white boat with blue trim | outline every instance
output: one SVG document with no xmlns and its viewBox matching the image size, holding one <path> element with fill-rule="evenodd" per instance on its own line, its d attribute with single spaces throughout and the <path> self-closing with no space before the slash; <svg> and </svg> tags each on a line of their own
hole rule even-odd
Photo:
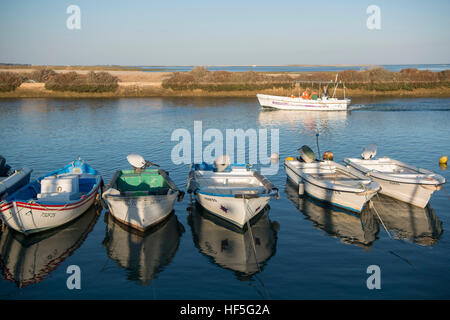
<svg viewBox="0 0 450 320">
<path fill-rule="evenodd" d="M 197 201 L 202 207 L 217 216 L 241 228 L 256 215 L 261 212 L 268 203 L 272 197 L 278 198 L 279 194 L 278 189 L 265 177 L 255 170 L 251 170 L 248 165 L 242 164 L 234 164 L 222 166 L 203 163 L 193 165 L 189 177 L 187 185 L 187 191 L 194 194 Z"/>
<path fill-rule="evenodd" d="M 10 195 L 4 201 L 0 203 L 0 212 L 3 222 L 12 229 L 25 234 L 29 234 L 43 231 L 63 225 L 75 219 L 86 211 L 94 202 L 102 183 L 102 179 L 98 172 L 91 167 L 83 160 L 78 159 L 74 161 L 62 168 L 51 172 L 31 182 Z"/>
<path fill-rule="evenodd" d="M 362 211 L 365 205 L 380 189 L 380 185 L 368 177 L 353 169 L 344 166 L 330 160 L 317 161 L 310 147 L 304 146 L 298 150 L 302 156 L 296 159 L 290 157 L 286 159 L 284 164 L 287 176 L 294 183 L 299 186 L 299 194 L 305 193 L 314 198 L 331 203 L 333 205 L 347 210 L 359 213 Z"/>
</svg>

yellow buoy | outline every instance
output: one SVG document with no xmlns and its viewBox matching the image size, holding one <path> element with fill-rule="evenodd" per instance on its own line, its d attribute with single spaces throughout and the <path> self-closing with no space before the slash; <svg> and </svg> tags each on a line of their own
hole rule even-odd
<svg viewBox="0 0 450 320">
<path fill-rule="evenodd" d="M 439 161 L 439 164 L 447 164 L 448 159 L 447 156 L 442 156 Z"/>
<path fill-rule="evenodd" d="M 289 157 L 285 158 L 285 161 L 294 161 L 294 158 L 292 157 Z"/>
</svg>

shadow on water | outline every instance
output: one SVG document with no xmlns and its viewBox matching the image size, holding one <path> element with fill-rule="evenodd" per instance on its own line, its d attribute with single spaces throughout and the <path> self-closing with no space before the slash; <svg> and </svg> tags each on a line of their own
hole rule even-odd
<svg viewBox="0 0 450 320">
<path fill-rule="evenodd" d="M 436 244 L 440 238 L 443 232 L 442 223 L 438 218 L 434 211 L 428 204 L 424 209 L 380 194 L 372 199 L 374 208 L 378 213 L 387 229 L 394 234 L 394 238 L 407 240 L 413 243 L 424 246 L 428 246 Z"/>
<path fill-rule="evenodd" d="M 352 213 L 329 204 L 306 196 L 298 196 L 298 187 L 288 180 L 285 191 L 289 199 L 306 218 L 314 223 L 315 227 L 324 231 L 329 235 L 341 238 L 343 243 L 356 245 L 365 248 L 370 248 L 378 238 L 378 234 L 383 223 L 389 233 L 394 233 L 394 239 L 407 240 L 417 245 L 428 246 L 436 244 L 443 232 L 442 223 L 438 218 L 432 208 L 428 205 L 422 208 L 379 194 L 371 200 L 374 206 L 366 205 L 360 215 Z M 397 253 L 391 252 L 393 254 L 400 257 Z"/>
<path fill-rule="evenodd" d="M 22 288 L 28 285 L 40 282 L 47 278 L 65 259 L 73 254 L 82 244 L 96 223 L 101 210 L 98 206 L 93 205 L 88 211 L 66 226 L 49 231 L 26 236 L 11 229 L 7 228 L 1 236 L 0 243 L 0 264 L 4 279 L 15 282 L 18 287 Z"/>
<path fill-rule="evenodd" d="M 343 243 L 355 245 L 360 247 L 366 250 L 370 248 L 376 240 L 379 229 L 379 225 L 372 212 L 368 210 L 363 210 L 362 214 L 358 215 L 336 207 L 326 202 L 321 201 L 305 196 L 299 196 L 298 191 L 298 187 L 288 180 L 287 181 L 285 191 L 289 199 L 296 207 L 308 220 L 312 221 L 315 227 L 326 232 L 327 235 L 340 238 Z"/>
<path fill-rule="evenodd" d="M 172 212 L 167 219 L 154 227 L 144 232 L 139 231 L 117 221 L 109 213 L 105 213 L 106 233 L 103 243 L 109 258 L 116 262 L 118 266 L 127 270 L 127 280 L 138 281 L 143 285 L 148 285 L 150 281 L 156 278 L 158 273 L 162 272 L 167 265 L 172 261 L 178 249 L 181 235 L 184 231 L 184 227 L 179 222 L 174 212 Z"/>
<path fill-rule="evenodd" d="M 248 228 L 240 229 L 214 216 L 195 203 L 191 208 L 188 218 L 188 222 L 192 230 L 194 243 L 201 253 L 209 258 L 211 262 L 223 268 L 234 271 L 237 278 L 242 281 L 251 281 L 253 277 L 261 270 L 262 271 L 268 261 L 276 253 L 277 234 L 279 227 L 278 223 L 270 221 L 268 215 L 268 207 L 252 219 L 250 223 L 254 239 L 256 254 L 256 260 L 254 251 L 252 247 L 251 236 Z"/>
</svg>

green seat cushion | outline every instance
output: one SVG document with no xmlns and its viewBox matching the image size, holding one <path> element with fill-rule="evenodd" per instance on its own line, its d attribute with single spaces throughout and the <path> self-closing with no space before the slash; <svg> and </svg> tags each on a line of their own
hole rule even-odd
<svg viewBox="0 0 450 320">
<path fill-rule="evenodd" d="M 132 170 L 123 170 L 119 175 L 116 181 L 117 185 L 117 189 L 122 193 L 135 191 L 136 192 L 142 192 L 135 195 L 154 194 L 167 194 L 169 187 L 168 183 L 163 177 L 159 175 L 157 170 L 151 169 L 145 171 L 141 173 L 136 173 Z"/>
</svg>

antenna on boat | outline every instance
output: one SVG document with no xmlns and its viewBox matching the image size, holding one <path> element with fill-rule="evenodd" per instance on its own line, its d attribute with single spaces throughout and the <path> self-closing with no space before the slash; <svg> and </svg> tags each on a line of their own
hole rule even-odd
<svg viewBox="0 0 450 320">
<path fill-rule="evenodd" d="M 319 134 L 317 131 L 316 136 L 316 143 L 318 151 L 318 158 L 320 161 L 321 157 L 319 145 Z"/>
</svg>

